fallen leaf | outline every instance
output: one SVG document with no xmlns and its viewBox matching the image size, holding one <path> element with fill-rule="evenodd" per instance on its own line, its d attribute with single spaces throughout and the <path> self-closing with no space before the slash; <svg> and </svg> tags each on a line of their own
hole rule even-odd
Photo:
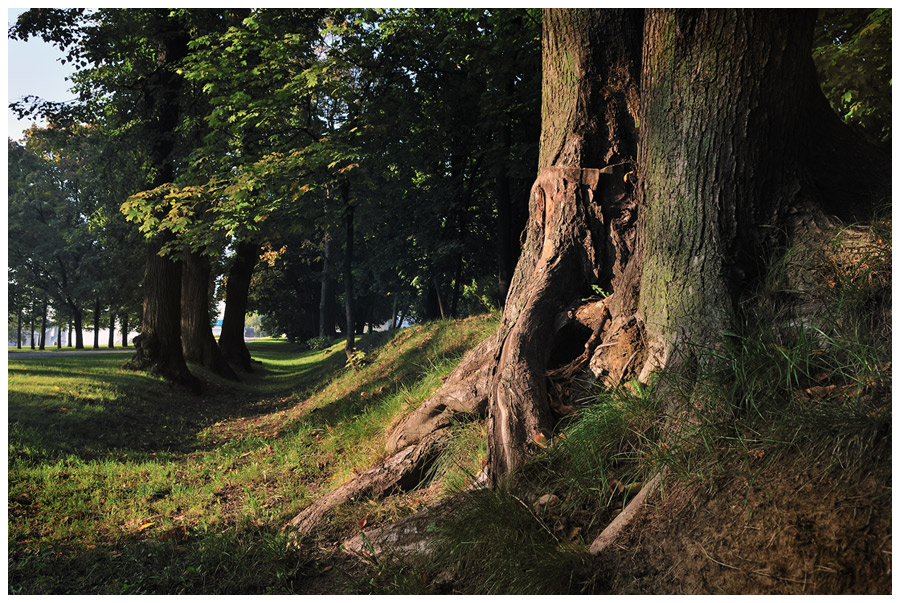
<svg viewBox="0 0 900 603">
<path fill-rule="evenodd" d="M 139 532 L 143 531 L 152 526 L 155 525 L 155 522 L 149 522 L 142 525 L 138 528 L 138 532 Z"/>
<path fill-rule="evenodd" d="M 541 433 L 534 435 L 533 438 L 534 442 L 539 446 L 543 448 L 548 448 L 549 444 L 547 438 Z"/>
</svg>

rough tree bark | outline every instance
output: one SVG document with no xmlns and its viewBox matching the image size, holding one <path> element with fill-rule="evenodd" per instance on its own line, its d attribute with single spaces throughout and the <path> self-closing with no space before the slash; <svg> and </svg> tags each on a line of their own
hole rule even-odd
<svg viewBox="0 0 900 603">
<path fill-rule="evenodd" d="M 199 393 L 201 385 L 198 379 L 189 372 L 182 350 L 181 335 L 181 264 L 157 255 L 163 243 L 156 241 L 151 243 L 144 278 L 145 293 L 141 334 L 134 339 L 135 355 L 124 367 L 135 370 L 147 370 Z"/>
<path fill-rule="evenodd" d="M 237 247 L 235 256 L 227 277 L 225 307 L 222 328 L 218 343 L 219 348 L 227 361 L 239 370 L 253 373 L 251 356 L 244 339 L 244 326 L 253 271 L 259 258 L 259 246 L 247 241 L 241 241 Z"/>
<path fill-rule="evenodd" d="M 209 293 L 211 266 L 209 258 L 201 253 L 186 252 L 183 264 L 181 287 L 181 324 L 183 353 L 186 361 L 198 364 L 227 379 L 238 381 L 238 377 L 225 358 L 217 344 L 211 329 L 209 313 Z"/>
<path fill-rule="evenodd" d="M 157 236 L 148 243 L 143 288 L 144 299 L 141 332 L 135 340 L 135 354 L 125 367 L 134 370 L 148 370 L 199 394 L 201 383 L 188 369 L 183 356 L 181 340 L 181 262 L 159 254 L 165 244 L 175 236 L 167 232 Z M 157 36 L 157 70 L 146 80 L 145 109 L 152 135 L 149 145 L 149 158 L 156 171 L 152 186 L 156 187 L 174 181 L 175 173 L 174 159 L 175 135 L 181 112 L 179 101 L 184 77 L 175 69 L 186 54 L 189 35 L 177 21 L 169 16 L 168 11 L 160 10 L 149 27 Z"/>
<path fill-rule="evenodd" d="M 754 283 L 780 236 L 789 236 L 797 214 L 819 212 L 822 177 L 842 191 L 855 174 L 834 175 L 835 158 L 822 138 L 823 122 L 845 137 L 847 132 L 819 110 L 823 99 L 816 83 L 810 51 L 815 11 L 657 10 L 551 9 L 544 11 L 542 128 L 538 176 L 530 195 L 527 234 L 498 331 L 469 354 L 434 395 L 399 424 L 387 441 L 393 471 L 385 479 L 396 479 L 396 466 L 414 449 L 427 456 L 421 447 L 460 413 L 488 413 L 488 483 L 495 484 L 522 465 L 538 449 L 535 440 L 548 435 L 565 406 L 554 400 L 555 382 L 585 370 L 646 379 L 653 370 L 695 360 L 703 346 L 680 346 L 688 342 L 713 346 L 735 318 L 738 299 Z M 611 294 L 601 301 L 584 301 L 596 286 Z M 368 490 L 386 491 L 391 484 L 383 480 Z M 853 151 L 868 152 L 848 138 L 843 139 Z M 875 154 L 867 159 L 882 166 Z"/>
</svg>

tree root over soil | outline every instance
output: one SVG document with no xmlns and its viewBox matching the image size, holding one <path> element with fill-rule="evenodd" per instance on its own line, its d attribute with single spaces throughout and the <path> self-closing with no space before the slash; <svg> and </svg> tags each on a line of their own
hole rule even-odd
<svg viewBox="0 0 900 603">
<path fill-rule="evenodd" d="M 386 448 L 390 458 L 318 500 L 289 522 L 297 537 L 308 533 L 332 508 L 363 493 L 385 494 L 424 475 L 425 466 L 434 459 L 452 421 L 462 415 L 488 416 L 488 482 L 493 486 L 540 450 L 542 440 L 551 434 L 558 416 L 566 413 L 565 401 L 547 391 L 583 370 L 601 344 L 607 324 L 620 328 L 632 326 L 632 320 L 616 320 L 611 313 L 620 307 L 615 294 L 602 301 L 581 299 L 592 290 L 589 285 L 622 273 L 629 248 L 623 232 L 630 229 L 630 186 L 624 183 L 621 165 L 598 169 L 547 167 L 532 186 L 528 237 L 511 286 L 503 319 L 497 332 L 470 352 L 444 383 L 440 390 L 401 422 L 389 437 Z M 608 275 L 597 272 L 600 266 L 613 266 Z M 616 351 L 633 358 L 634 349 Z M 567 352 L 581 346 L 580 354 Z M 620 366 L 619 377 L 629 368 Z"/>
</svg>

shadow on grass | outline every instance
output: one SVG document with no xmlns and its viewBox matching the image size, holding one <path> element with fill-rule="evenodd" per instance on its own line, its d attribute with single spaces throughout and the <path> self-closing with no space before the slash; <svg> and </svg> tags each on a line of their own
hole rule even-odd
<svg viewBox="0 0 900 603">
<path fill-rule="evenodd" d="M 304 553 L 288 547 L 285 535 L 276 529 L 252 527 L 203 533 L 197 528 L 177 532 L 178 538 L 171 537 L 172 532 L 159 535 L 132 536 L 115 544 L 57 546 L 31 549 L 11 543 L 8 558 L 8 594 L 288 594 L 302 591 L 308 579 L 319 574 L 315 561 Z"/>
<path fill-rule="evenodd" d="M 370 364 L 357 374 L 357 379 L 353 389 L 344 395 L 337 397 L 303 417 L 303 424 L 313 428 L 323 428 L 361 415 L 406 388 L 412 386 L 437 365 L 450 361 L 456 362 L 469 350 L 487 336 L 470 333 L 465 336 L 453 336 L 453 332 L 460 329 L 455 321 L 444 320 L 427 323 L 398 331 L 377 332 L 359 337 L 356 348 L 370 355 Z M 393 346 L 409 348 L 395 356 L 390 353 Z M 415 345 L 410 345 L 409 339 L 422 339 Z M 338 353 L 338 360 L 344 360 L 344 353 Z"/>
<path fill-rule="evenodd" d="M 88 460 L 103 458 L 125 458 L 137 460 L 163 453 L 184 454 L 202 446 L 197 435 L 206 427 L 235 416 L 248 417 L 274 412 L 298 403 L 294 391 L 310 389 L 344 363 L 341 354 L 314 356 L 284 342 L 255 342 L 251 349 L 263 362 L 239 383 L 228 382 L 196 367 L 191 368 L 204 382 L 204 393 L 197 397 L 150 375 L 120 369 L 121 356 L 61 356 L 10 361 L 8 372 L 8 422 L 9 460 L 37 461 L 62 458 L 72 455 Z"/>
</svg>

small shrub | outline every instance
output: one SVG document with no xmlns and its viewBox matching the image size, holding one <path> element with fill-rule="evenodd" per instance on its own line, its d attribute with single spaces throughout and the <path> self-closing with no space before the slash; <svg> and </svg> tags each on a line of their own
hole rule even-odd
<svg viewBox="0 0 900 603">
<path fill-rule="evenodd" d="M 332 344 L 332 339 L 329 337 L 324 335 L 311 338 L 306 340 L 305 344 L 309 350 L 317 351 L 325 349 Z"/>
</svg>

